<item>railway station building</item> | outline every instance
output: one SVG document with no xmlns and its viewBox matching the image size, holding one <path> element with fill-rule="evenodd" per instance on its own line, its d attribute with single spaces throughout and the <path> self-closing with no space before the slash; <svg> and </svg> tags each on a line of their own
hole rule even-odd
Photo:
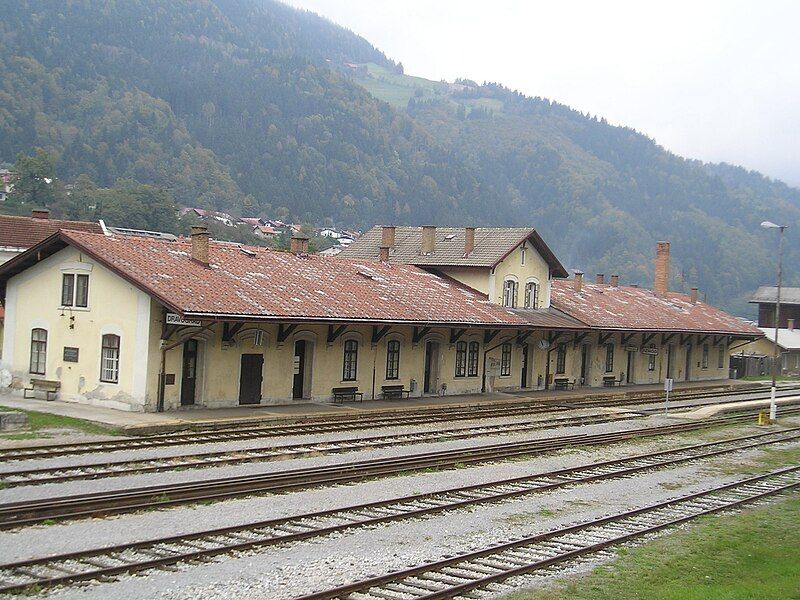
<svg viewBox="0 0 800 600">
<path fill-rule="evenodd" d="M 587 282 L 579 272 L 572 279 L 535 230 L 518 228 L 374 228 L 336 258 L 309 254 L 307 239 L 293 238 L 291 253 L 210 240 L 206 228 L 196 227 L 190 239 L 167 239 L 142 233 L 58 231 L 0 267 L 0 288 L 6 312 L 2 367 L 16 389 L 54 386 L 60 399 L 134 411 L 168 410 L 192 405 L 205 407 L 476 393 L 493 391 L 655 383 L 669 376 L 681 380 L 727 379 L 727 349 L 734 340 L 757 339 L 762 331 L 697 299 L 697 294 L 677 294 L 667 291 L 668 244 L 659 244 L 655 291 L 621 285 L 617 279 Z"/>
</svg>

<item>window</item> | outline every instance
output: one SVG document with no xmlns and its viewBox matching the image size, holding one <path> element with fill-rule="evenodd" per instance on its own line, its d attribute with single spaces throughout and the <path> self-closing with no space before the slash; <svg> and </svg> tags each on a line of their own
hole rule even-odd
<svg viewBox="0 0 800 600">
<path fill-rule="evenodd" d="M 357 378 L 357 366 L 358 344 L 357 340 L 346 340 L 344 344 L 343 375 L 341 380 L 346 381 L 355 381 Z"/>
<path fill-rule="evenodd" d="M 526 256 L 526 246 L 523 244 L 521 248 L 521 265 L 525 266 Z"/>
<path fill-rule="evenodd" d="M 649 354 L 648 357 L 648 371 L 653 371 L 655 370 L 656 362 L 656 356 L 653 354 Z"/>
<path fill-rule="evenodd" d="M 525 293 L 524 304 L 525 308 L 529 308 L 534 309 L 538 308 L 539 304 L 539 287 L 537 283 L 533 282 L 527 282 L 525 288 Z"/>
<path fill-rule="evenodd" d="M 509 279 L 504 282 L 503 289 L 503 306 L 508 307 L 516 308 L 517 304 L 518 282 Z"/>
<path fill-rule="evenodd" d="M 46 371 L 46 360 L 47 332 L 45 329 L 37 328 L 32 330 L 31 341 L 30 365 L 29 372 L 32 374 L 45 375 Z"/>
<path fill-rule="evenodd" d="M 511 370 L 512 344 L 508 343 L 504 343 L 502 346 L 501 361 L 501 376 L 510 376 Z"/>
<path fill-rule="evenodd" d="M 113 383 L 118 383 L 119 379 L 120 337 L 112 334 L 102 335 L 101 366 L 100 380 L 104 382 Z"/>
<path fill-rule="evenodd" d="M 605 372 L 613 372 L 614 368 L 614 344 L 606 344 L 606 351 Z"/>
<path fill-rule="evenodd" d="M 466 364 L 467 362 L 467 343 L 459 340 L 456 344 L 455 375 L 455 377 L 465 377 L 467 368 Z"/>
<path fill-rule="evenodd" d="M 396 340 L 390 340 L 387 345 L 386 379 L 389 380 L 395 380 L 399 378 L 400 345 L 400 342 Z"/>
<path fill-rule="evenodd" d="M 85 274 L 63 274 L 62 281 L 62 294 L 61 305 L 65 306 L 88 307 L 88 297 L 89 275 Z"/>
<path fill-rule="evenodd" d="M 468 377 L 478 377 L 479 352 L 479 343 L 476 341 L 471 341 L 469 344 L 468 367 Z"/>
<path fill-rule="evenodd" d="M 702 350 L 702 364 L 701 362 L 702 369 L 707 369 L 709 364 L 709 345 L 704 343 Z"/>
<path fill-rule="evenodd" d="M 724 346 L 720 346 L 718 350 L 718 369 L 720 369 L 724 368 L 724 356 L 725 358 Z"/>
<path fill-rule="evenodd" d="M 556 366 L 556 374 L 565 374 L 566 352 L 566 345 L 562 344 L 557 347 Z"/>
</svg>

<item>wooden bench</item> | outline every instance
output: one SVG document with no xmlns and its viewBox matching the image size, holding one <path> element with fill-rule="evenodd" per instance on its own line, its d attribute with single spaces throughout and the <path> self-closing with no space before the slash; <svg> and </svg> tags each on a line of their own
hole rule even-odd
<svg viewBox="0 0 800 600">
<path fill-rule="evenodd" d="M 554 379 L 554 386 L 556 390 L 566 390 L 573 389 L 576 382 L 575 380 L 570 381 L 569 379 L 565 378 Z"/>
<path fill-rule="evenodd" d="M 603 387 L 610 387 L 621 386 L 623 379 L 621 378 L 618 379 L 614 376 L 603 376 Z"/>
<path fill-rule="evenodd" d="M 402 399 L 404 395 L 408 399 L 410 396 L 410 390 L 406 390 L 402 384 L 397 385 L 385 385 L 381 386 L 383 398 L 386 399 L 394 399 L 392 398 Z"/>
<path fill-rule="evenodd" d="M 30 398 L 27 394 L 29 391 L 33 394 L 40 391 L 46 393 L 46 398 L 48 401 L 54 399 L 60 388 L 60 381 L 50 380 L 35 378 L 30 378 L 30 387 L 25 388 L 23 392 L 24 399 Z M 53 398 L 50 397 L 52 393 Z"/>
<path fill-rule="evenodd" d="M 356 401 L 357 398 L 361 403 L 363 400 L 363 393 L 359 392 L 357 387 L 353 386 L 354 387 L 336 387 L 332 388 L 332 394 L 333 402 Z"/>
</svg>

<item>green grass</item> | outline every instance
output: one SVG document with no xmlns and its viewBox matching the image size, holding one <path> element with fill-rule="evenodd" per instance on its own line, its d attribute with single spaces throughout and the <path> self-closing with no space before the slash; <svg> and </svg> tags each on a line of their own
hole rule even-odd
<svg viewBox="0 0 800 600">
<path fill-rule="evenodd" d="M 28 427 L 24 430 L 0 435 L 0 439 L 18 440 L 23 439 L 32 439 L 42 437 L 49 437 L 46 431 L 57 430 L 72 430 L 94 435 L 122 435 L 121 430 L 81 419 L 28 410 L 23 410 L 0 406 L 0 410 L 23 412 L 28 416 Z"/>
<path fill-rule="evenodd" d="M 746 381 L 772 381 L 772 375 L 761 375 L 759 376 L 750 376 L 742 377 L 741 380 Z M 796 381 L 800 380 L 800 379 L 796 377 L 786 376 L 779 376 L 775 379 L 778 381 Z"/>
<path fill-rule="evenodd" d="M 553 584 L 547 588 L 518 591 L 508 596 L 506 600 L 716 600 L 800 599 L 800 498 L 793 497 L 770 505 L 751 509 L 739 514 L 709 517 L 696 521 L 694 526 L 632 549 L 620 549 L 620 556 L 607 566 L 599 567 L 586 575 Z"/>
</svg>

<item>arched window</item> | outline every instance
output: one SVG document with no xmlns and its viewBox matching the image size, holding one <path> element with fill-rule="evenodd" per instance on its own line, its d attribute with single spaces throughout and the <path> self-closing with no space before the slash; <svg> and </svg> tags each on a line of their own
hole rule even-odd
<svg viewBox="0 0 800 600">
<path fill-rule="evenodd" d="M 358 342 L 355 340 L 346 340 L 344 343 L 343 370 L 342 381 L 355 381 L 357 378 L 357 370 Z"/>
<path fill-rule="evenodd" d="M 530 281 L 525 284 L 524 308 L 535 309 L 539 308 L 539 286 L 536 282 Z"/>
<path fill-rule="evenodd" d="M 31 347 L 29 372 L 32 374 L 45 375 L 46 369 L 47 330 L 36 328 L 32 330 L 31 339 Z"/>
<path fill-rule="evenodd" d="M 504 280 L 503 289 L 503 306 L 507 307 L 516 308 L 517 306 L 518 286 L 518 282 L 511 279 Z"/>
<path fill-rule="evenodd" d="M 614 344 L 606 344 L 606 351 L 605 372 L 609 373 L 614 371 Z"/>
<path fill-rule="evenodd" d="M 467 343 L 463 341 L 456 342 L 455 377 L 465 377 L 467 370 Z"/>
<path fill-rule="evenodd" d="M 119 379 L 120 338 L 119 336 L 112 334 L 102 335 L 100 381 L 110 383 L 118 383 Z"/>
<path fill-rule="evenodd" d="M 399 378 L 400 345 L 400 342 L 396 340 L 390 340 L 387 344 L 386 380 L 395 380 Z"/>
<path fill-rule="evenodd" d="M 557 349 L 556 364 L 556 374 L 564 374 L 566 366 L 566 354 L 567 350 L 565 344 L 560 344 Z"/>
<path fill-rule="evenodd" d="M 468 373 L 467 373 L 469 377 L 478 377 L 479 351 L 479 342 L 475 341 L 471 341 L 469 344 L 468 365 Z"/>
</svg>

